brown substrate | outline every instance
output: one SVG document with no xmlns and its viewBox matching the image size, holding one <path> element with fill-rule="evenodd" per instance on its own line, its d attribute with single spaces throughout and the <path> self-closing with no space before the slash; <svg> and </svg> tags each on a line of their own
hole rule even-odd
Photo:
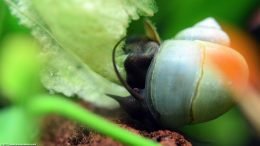
<svg viewBox="0 0 260 146">
<path fill-rule="evenodd" d="M 39 145 L 50 146 L 109 146 L 123 146 L 122 144 L 108 137 L 103 136 L 88 129 L 74 122 L 55 115 L 45 118 L 43 122 L 42 134 Z M 91 107 L 91 110 L 93 110 L 99 114 L 106 117 L 111 120 L 118 124 L 118 125 L 135 133 L 152 139 L 160 143 L 164 146 L 191 146 L 191 143 L 188 141 L 181 135 L 173 131 L 165 130 L 156 130 L 148 129 L 138 122 L 131 119 L 123 113 L 118 111 L 105 111 Z M 90 109 L 90 105 L 84 104 L 81 101 L 81 104 Z"/>
</svg>

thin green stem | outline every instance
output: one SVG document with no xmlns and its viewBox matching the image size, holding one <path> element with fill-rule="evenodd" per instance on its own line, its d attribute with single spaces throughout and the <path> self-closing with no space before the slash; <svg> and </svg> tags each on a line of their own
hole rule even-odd
<svg viewBox="0 0 260 146">
<path fill-rule="evenodd" d="M 159 146 L 159 144 L 153 141 L 133 133 L 116 125 L 109 121 L 97 115 L 70 101 L 64 98 L 57 96 L 44 95 L 40 95 L 38 96 L 33 98 L 30 102 L 28 106 L 30 111 L 32 111 L 34 114 L 43 115 L 54 113 L 58 114 L 76 121 L 83 124 L 88 127 L 104 135 L 108 136 L 125 144 L 131 146 Z"/>
</svg>

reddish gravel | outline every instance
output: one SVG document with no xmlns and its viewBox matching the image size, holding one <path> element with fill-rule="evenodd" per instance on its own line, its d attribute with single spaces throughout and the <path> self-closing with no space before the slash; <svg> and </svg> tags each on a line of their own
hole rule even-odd
<svg viewBox="0 0 260 146">
<path fill-rule="evenodd" d="M 42 134 L 39 145 L 50 146 L 123 146 L 122 144 L 108 137 L 106 137 L 91 131 L 75 122 L 63 118 L 55 115 L 53 115 L 44 119 L 42 129 Z M 164 146 L 191 146 L 191 143 L 188 141 L 181 135 L 176 132 L 167 130 L 150 130 L 152 129 L 147 130 L 147 127 L 143 127 L 142 124 L 135 121 L 130 118 L 124 113 L 117 111 L 110 111 L 98 109 L 87 104 L 82 102 L 79 103 L 83 106 L 89 108 L 97 113 L 102 115 L 113 121 L 122 127 L 127 129 L 135 133 L 152 139 L 160 143 Z"/>
</svg>

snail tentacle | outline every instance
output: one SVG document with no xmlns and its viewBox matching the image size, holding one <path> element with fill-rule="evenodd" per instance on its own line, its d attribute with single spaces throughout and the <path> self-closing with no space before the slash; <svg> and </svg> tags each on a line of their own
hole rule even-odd
<svg viewBox="0 0 260 146">
<path fill-rule="evenodd" d="M 116 50 L 120 43 L 126 39 L 126 37 L 123 37 L 123 38 L 119 40 L 115 46 L 114 46 L 112 54 L 112 61 L 115 72 L 119 80 L 122 84 L 133 97 L 137 100 L 142 100 L 145 98 L 143 97 L 139 94 L 126 83 L 120 74 L 116 65 L 115 54 L 116 56 Z"/>
</svg>

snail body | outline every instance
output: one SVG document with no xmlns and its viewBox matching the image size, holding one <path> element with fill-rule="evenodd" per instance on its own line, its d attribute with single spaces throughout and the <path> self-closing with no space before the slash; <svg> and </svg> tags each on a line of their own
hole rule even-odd
<svg viewBox="0 0 260 146">
<path fill-rule="evenodd" d="M 231 88 L 237 84 L 246 86 L 248 78 L 248 69 L 245 59 L 237 52 L 229 47 L 230 40 L 227 34 L 223 32 L 215 20 L 211 18 L 208 18 L 190 28 L 181 31 L 174 39 L 166 40 L 161 44 L 148 69 L 145 81 L 145 87 L 142 93 L 143 100 L 140 101 L 142 106 L 153 118 L 156 122 L 164 127 L 172 129 L 180 127 L 185 125 L 203 122 L 211 120 L 219 116 L 228 111 L 233 104 Z"/>
</svg>

